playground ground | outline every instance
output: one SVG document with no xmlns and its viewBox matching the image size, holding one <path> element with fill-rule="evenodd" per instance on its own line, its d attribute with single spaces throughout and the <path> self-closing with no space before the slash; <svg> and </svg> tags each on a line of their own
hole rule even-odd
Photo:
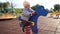
<svg viewBox="0 0 60 34">
<path fill-rule="evenodd" d="M 21 30 L 21 26 L 20 28 L 19 23 L 17 19 L 16 17 L 16 19 L 3 21 L 0 21 L 0 34 L 23 34 Z M 53 33 L 56 31 L 48 31 L 50 30 L 47 31 L 43 29 L 40 30 L 40 27 L 39 29 L 39 34 L 60 34 L 60 33 Z M 58 19 L 52 19 L 53 21 L 52 22 L 58 23 Z M 38 27 L 42 26 L 41 27 L 42 27 L 44 26 L 38 25 Z M 48 21 L 47 21 L 47 22 L 51 23 Z M 44 20 L 46 19 L 41 19 Z M 39 20 L 38 23 L 39 25 Z M 46 26 L 48 27 L 47 24 Z M 40 24 L 42 24 L 41 22 Z M 59 20 L 60 20 L 60 19 L 59 18 Z M 43 23 L 43 25 L 44 25 L 44 24 Z M 47 29 L 47 28 L 46 27 L 46 29 Z M 53 28 L 52 27 L 52 29 L 53 29 Z"/>
</svg>

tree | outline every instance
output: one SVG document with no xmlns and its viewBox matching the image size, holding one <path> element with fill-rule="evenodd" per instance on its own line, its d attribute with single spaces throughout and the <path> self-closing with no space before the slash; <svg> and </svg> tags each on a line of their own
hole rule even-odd
<svg viewBox="0 0 60 34">
<path fill-rule="evenodd" d="M 5 2 L 4 4 L 3 2 L 3 7 L 4 9 L 8 8 L 9 4 L 9 2 Z"/>
<path fill-rule="evenodd" d="M 37 5 L 30 7 L 34 10 L 35 10 L 37 6 L 41 6 L 39 4 L 35 4 Z"/>
<path fill-rule="evenodd" d="M 7 3 L 3 3 L 3 8 L 7 8 L 8 4 L 7 6 Z"/>
<path fill-rule="evenodd" d="M 30 7 L 34 10 L 36 9 L 36 6 L 34 6 Z"/>
<path fill-rule="evenodd" d="M 4 12 L 4 10 L 8 8 L 9 4 L 9 2 L 3 2 L 5 3 L 0 2 L 0 10 L 3 14 Z"/>
<path fill-rule="evenodd" d="M 55 4 L 54 6 L 54 10 L 58 10 L 59 12 L 60 8 L 60 5 L 59 4 Z"/>
<path fill-rule="evenodd" d="M 2 7 L 2 3 L 0 1 L 0 9 Z"/>
</svg>

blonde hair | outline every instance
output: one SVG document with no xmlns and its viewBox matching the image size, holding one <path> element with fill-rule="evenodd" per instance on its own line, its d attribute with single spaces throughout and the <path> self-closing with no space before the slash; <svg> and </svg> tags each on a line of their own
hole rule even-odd
<svg viewBox="0 0 60 34">
<path fill-rule="evenodd" d="M 26 5 L 30 5 L 30 3 L 26 1 L 23 2 L 24 7 Z"/>
</svg>

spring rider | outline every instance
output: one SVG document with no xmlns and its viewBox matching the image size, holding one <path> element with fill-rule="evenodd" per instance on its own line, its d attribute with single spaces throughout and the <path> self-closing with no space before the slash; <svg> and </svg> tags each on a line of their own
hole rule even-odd
<svg viewBox="0 0 60 34">
<path fill-rule="evenodd" d="M 37 22 L 39 16 L 47 16 L 48 12 L 49 11 L 43 8 L 45 7 L 41 6 L 37 6 L 35 11 L 36 11 L 37 14 L 31 17 L 30 20 L 34 22 L 35 25 L 32 27 L 33 34 L 38 34 Z"/>
<path fill-rule="evenodd" d="M 34 26 L 31 26 L 31 27 L 33 34 L 38 34 L 37 22 L 39 16 L 47 16 L 48 12 L 48 10 L 44 9 L 44 6 L 37 6 L 35 12 L 36 10 L 36 15 L 32 16 L 31 15 L 30 21 L 34 22 L 34 25 L 33 23 Z M 20 16 L 18 19 L 20 20 Z M 22 26 L 22 24 L 19 25 Z"/>
</svg>

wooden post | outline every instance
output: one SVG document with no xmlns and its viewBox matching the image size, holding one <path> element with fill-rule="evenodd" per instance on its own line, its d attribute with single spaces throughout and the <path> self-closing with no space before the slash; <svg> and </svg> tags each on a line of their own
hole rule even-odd
<svg viewBox="0 0 60 34">
<path fill-rule="evenodd" d="M 6 13 L 6 17 L 8 17 L 8 13 Z"/>
<path fill-rule="evenodd" d="M 4 16 L 8 17 L 9 15 L 8 16 L 8 11 L 6 11 L 6 15 Z"/>
</svg>

